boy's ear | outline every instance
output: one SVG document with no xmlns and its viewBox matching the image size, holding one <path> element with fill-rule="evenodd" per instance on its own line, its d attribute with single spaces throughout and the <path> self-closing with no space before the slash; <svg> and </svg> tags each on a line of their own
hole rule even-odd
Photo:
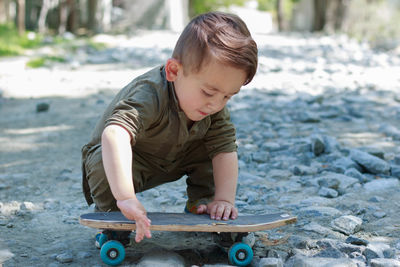
<svg viewBox="0 0 400 267">
<path fill-rule="evenodd" d="M 166 78 L 168 81 L 173 82 L 175 81 L 178 75 L 178 73 L 182 67 L 182 66 L 179 62 L 179 61 L 173 58 L 169 58 L 171 59 L 168 59 L 165 66 Z"/>
</svg>

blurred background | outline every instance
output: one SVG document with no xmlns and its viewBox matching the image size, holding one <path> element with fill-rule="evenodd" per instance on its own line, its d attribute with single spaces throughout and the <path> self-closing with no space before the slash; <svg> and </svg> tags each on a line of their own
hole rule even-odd
<svg viewBox="0 0 400 267">
<path fill-rule="evenodd" d="M 198 14 L 213 10 L 220 10 L 236 13 L 244 19 L 253 33 L 262 34 L 299 31 L 304 32 L 338 33 L 345 34 L 359 41 L 368 42 L 372 48 L 397 51 L 400 43 L 400 1 L 395 0 L 220 0 L 68 0 L 0 0 L 0 56 L 16 55 L 22 53 L 23 49 L 39 46 L 45 42 L 55 41 L 51 37 L 72 38 L 72 36 L 87 37 L 100 33 L 133 35 L 138 29 L 157 30 L 168 30 L 180 32 L 190 19 Z"/>
</svg>

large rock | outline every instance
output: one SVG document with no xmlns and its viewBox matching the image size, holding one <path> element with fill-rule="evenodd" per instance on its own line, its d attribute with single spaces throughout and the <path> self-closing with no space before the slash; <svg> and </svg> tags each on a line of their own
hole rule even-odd
<svg viewBox="0 0 400 267">
<path fill-rule="evenodd" d="M 341 232 L 347 235 L 351 235 L 360 230 L 362 223 L 362 219 L 351 215 L 346 215 L 338 218 L 332 221 L 331 225 L 334 230 Z"/>
<path fill-rule="evenodd" d="M 376 259 L 372 259 L 370 263 L 370 266 L 373 267 L 400 267 L 400 262 L 399 260 L 391 259 L 378 258 Z"/>
<path fill-rule="evenodd" d="M 330 172 L 326 172 L 321 175 L 318 179 L 318 184 L 321 186 L 330 188 L 335 189 L 341 191 L 343 191 L 348 188 L 359 182 L 359 180 L 355 178 L 341 174 Z"/>
<path fill-rule="evenodd" d="M 390 174 L 390 165 L 385 161 L 377 157 L 365 152 L 364 152 L 360 150 L 354 149 L 350 151 L 350 155 L 351 159 L 355 161 L 369 172 L 373 174 Z"/>
<path fill-rule="evenodd" d="M 357 261 L 350 259 L 346 258 L 338 259 L 334 258 L 312 257 L 314 258 L 303 256 L 297 255 L 288 260 L 288 262 L 284 266 L 291 267 L 345 267 L 358 267 Z"/>
<path fill-rule="evenodd" d="M 162 250 L 155 250 L 157 251 L 152 251 L 144 255 L 136 266 L 139 267 L 151 267 L 155 266 L 160 267 L 183 267 L 185 266 L 185 262 L 183 258 L 183 257 L 176 253 L 170 251 Z"/>
<path fill-rule="evenodd" d="M 400 184 L 398 179 L 392 178 L 388 179 L 380 179 L 374 180 L 365 184 L 364 183 L 364 188 L 367 192 L 371 193 L 372 192 L 379 192 L 386 193 L 384 192 L 390 189 L 397 188 L 398 188 Z"/>
</svg>

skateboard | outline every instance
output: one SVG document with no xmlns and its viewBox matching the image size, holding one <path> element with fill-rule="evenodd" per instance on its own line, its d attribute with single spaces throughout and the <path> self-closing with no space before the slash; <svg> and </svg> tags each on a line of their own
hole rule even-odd
<svg viewBox="0 0 400 267">
<path fill-rule="evenodd" d="M 208 214 L 197 215 L 188 213 L 163 213 L 151 212 L 146 214 L 152 223 L 149 230 L 156 231 L 185 232 L 207 232 L 225 234 L 230 234 L 233 244 L 228 251 L 228 258 L 230 263 L 237 266 L 246 266 L 251 263 L 253 256 L 253 252 L 251 246 L 243 242 L 244 238 L 248 233 L 253 232 L 267 230 L 291 224 L 296 222 L 297 218 L 286 213 L 281 213 L 261 215 L 243 215 L 234 220 L 222 221 L 211 220 Z M 136 227 L 135 222 L 125 218 L 121 212 L 99 212 L 97 213 L 89 213 L 81 215 L 79 219 L 80 224 L 90 227 L 104 230 L 123 231 L 135 231 Z M 109 234 L 100 233 L 96 235 L 96 243 L 100 249 L 100 256 L 104 263 L 114 266 L 121 264 L 125 257 L 125 249 L 123 245 Z M 226 246 L 226 240 L 224 245 Z"/>
</svg>

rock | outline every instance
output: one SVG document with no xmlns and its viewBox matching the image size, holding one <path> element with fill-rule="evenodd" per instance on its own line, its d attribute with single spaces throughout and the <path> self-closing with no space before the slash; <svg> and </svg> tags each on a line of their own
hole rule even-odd
<svg viewBox="0 0 400 267">
<path fill-rule="evenodd" d="M 360 166 L 354 161 L 351 158 L 347 157 L 341 157 L 333 162 L 332 165 L 333 170 L 337 172 L 343 173 L 350 169 L 354 169 L 361 170 Z"/>
<path fill-rule="evenodd" d="M 399 165 L 400 165 L 400 154 L 396 154 L 398 155 L 395 155 L 394 160 L 394 164 Z"/>
<path fill-rule="evenodd" d="M 384 201 L 385 199 L 381 197 L 377 196 L 374 196 L 372 197 L 367 201 L 377 203 Z"/>
<path fill-rule="evenodd" d="M 324 141 L 322 137 L 318 135 L 312 137 L 311 144 L 312 151 L 316 157 L 322 154 L 325 150 L 325 146 Z"/>
<path fill-rule="evenodd" d="M 379 129 L 380 131 L 388 136 L 393 138 L 395 140 L 400 140 L 400 130 L 394 126 L 392 125 L 387 124 L 382 126 Z"/>
<path fill-rule="evenodd" d="M 49 109 L 50 105 L 49 103 L 41 102 L 43 103 L 38 103 L 36 106 L 36 112 L 47 112 Z"/>
<path fill-rule="evenodd" d="M 391 174 L 392 176 L 400 179 L 400 166 L 398 165 L 392 165 L 391 168 Z"/>
<path fill-rule="evenodd" d="M 379 219 L 382 218 L 386 217 L 387 214 L 385 212 L 381 211 L 377 211 L 373 213 L 373 216 Z"/>
<path fill-rule="evenodd" d="M 330 229 L 320 225 L 314 222 L 311 222 L 303 227 L 303 230 L 317 233 L 323 236 L 334 236 L 334 232 Z"/>
<path fill-rule="evenodd" d="M 327 248 L 316 254 L 314 257 L 331 258 L 342 258 L 346 257 L 346 255 L 337 249 L 332 247 L 328 248 Z"/>
<path fill-rule="evenodd" d="M 71 252 L 65 252 L 56 256 L 56 260 L 61 263 L 68 263 L 73 262 L 74 257 L 73 256 Z"/>
<path fill-rule="evenodd" d="M 323 137 L 324 139 L 325 148 L 324 152 L 329 154 L 339 150 L 341 149 L 340 146 L 339 142 L 334 137 L 330 136 L 325 136 Z"/>
<path fill-rule="evenodd" d="M 317 217 L 324 216 L 334 217 L 342 214 L 341 213 L 339 210 L 331 207 L 310 206 L 312 207 L 308 207 L 300 209 L 299 213 L 303 216 Z"/>
<path fill-rule="evenodd" d="M 390 165 L 385 161 L 375 156 L 369 154 L 360 150 L 354 149 L 353 148 L 350 152 L 350 156 L 352 160 L 353 160 L 363 167 L 368 171 L 373 174 L 390 174 Z"/>
<path fill-rule="evenodd" d="M 142 257 L 136 266 L 139 267 L 151 267 L 155 266 L 160 267 L 183 267 L 185 266 L 185 262 L 183 258 L 178 254 L 171 251 L 161 250 L 153 250 Z"/>
<path fill-rule="evenodd" d="M 324 197 L 330 198 L 334 198 L 338 197 L 339 193 L 335 190 L 330 188 L 324 187 L 323 187 L 318 191 L 318 195 Z"/>
<path fill-rule="evenodd" d="M 332 221 L 331 225 L 334 231 L 335 230 L 341 232 L 347 235 L 351 235 L 360 230 L 362 223 L 362 219 L 359 218 L 351 215 L 346 215 L 338 218 Z"/>
<path fill-rule="evenodd" d="M 358 170 L 354 168 L 349 168 L 351 169 L 347 169 L 344 173 L 344 175 L 358 179 L 360 183 L 364 183 L 368 181 L 363 174 L 358 171 Z"/>
<path fill-rule="evenodd" d="M 366 246 L 370 243 L 368 241 L 351 235 L 344 241 L 347 243 L 348 243 L 355 245 L 359 245 Z"/>
<path fill-rule="evenodd" d="M 386 193 L 387 190 L 395 188 L 398 188 L 400 184 L 398 179 L 390 178 L 388 179 L 380 179 L 374 180 L 365 184 L 364 183 L 364 188 L 367 192 L 368 193 L 375 193 L 379 192 Z"/>
<path fill-rule="evenodd" d="M 388 259 L 379 258 L 375 259 L 372 259 L 370 263 L 370 266 L 373 267 L 400 267 L 400 261 L 398 260 L 392 259 Z"/>
<path fill-rule="evenodd" d="M 278 258 L 262 258 L 256 266 L 259 267 L 283 267 L 283 263 L 282 259 Z"/>
<path fill-rule="evenodd" d="M 357 262 L 351 259 L 343 258 L 342 259 L 328 258 L 316 257 L 312 258 L 304 256 L 298 255 L 296 255 L 288 260 L 285 264 L 285 267 L 340 267 L 358 267 Z"/>
<path fill-rule="evenodd" d="M 382 243 L 370 243 L 366 248 L 363 253 L 363 254 L 366 258 L 368 262 L 369 263 L 372 259 L 379 258 L 384 258 L 384 254 L 383 252 L 391 247 L 386 244 Z"/>
<path fill-rule="evenodd" d="M 341 191 L 345 191 L 348 188 L 359 182 L 358 179 L 348 176 L 336 173 L 328 172 L 326 172 L 321 175 L 318 179 L 318 184 L 321 186 L 329 187 L 330 188 Z"/>
</svg>

